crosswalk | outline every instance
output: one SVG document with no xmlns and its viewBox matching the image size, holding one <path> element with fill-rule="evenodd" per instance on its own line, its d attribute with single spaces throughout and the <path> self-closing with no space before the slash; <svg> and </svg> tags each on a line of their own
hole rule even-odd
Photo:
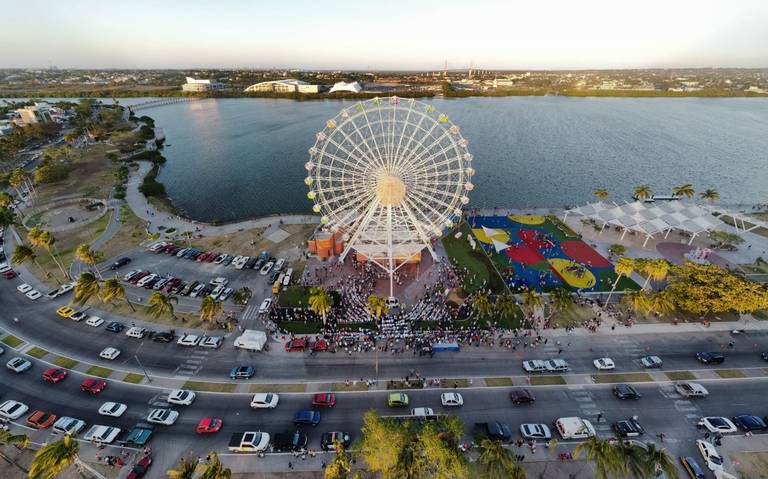
<svg viewBox="0 0 768 479">
<path fill-rule="evenodd" d="M 186 357 L 185 362 L 177 367 L 174 372 L 174 376 L 186 376 L 190 377 L 198 374 L 211 351 L 203 349 L 192 349 Z"/>
<path fill-rule="evenodd" d="M 595 398 L 587 387 L 579 385 L 574 385 L 567 388 L 567 394 L 578 406 L 580 410 L 579 416 L 590 421 L 593 425 L 598 436 L 609 437 L 613 436 L 610 425 L 604 417 L 598 422 L 598 416 L 600 412 L 595 401 Z"/>
<path fill-rule="evenodd" d="M 258 307 L 254 304 L 250 304 L 252 305 L 248 305 L 242 315 L 242 319 L 246 321 L 251 320 L 256 318 L 258 314 Z"/>
<path fill-rule="evenodd" d="M 648 353 L 632 338 L 627 336 L 617 336 L 614 341 L 619 345 L 621 350 L 631 355 L 636 358 L 640 358 Z"/>
</svg>

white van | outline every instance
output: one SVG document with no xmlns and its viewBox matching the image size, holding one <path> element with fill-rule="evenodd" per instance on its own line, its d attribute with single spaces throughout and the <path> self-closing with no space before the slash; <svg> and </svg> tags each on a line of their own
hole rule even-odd
<svg viewBox="0 0 768 479">
<path fill-rule="evenodd" d="M 241 336 L 235 339 L 234 344 L 234 348 L 256 351 L 261 351 L 264 347 L 267 341 L 266 334 L 262 331 L 246 329 Z"/>
<path fill-rule="evenodd" d="M 112 443 L 120 433 L 122 429 L 103 425 L 93 425 L 84 436 L 85 441 L 107 444 Z"/>
<path fill-rule="evenodd" d="M 562 439 L 586 439 L 595 436 L 596 434 L 594 427 L 589 421 L 578 417 L 564 417 L 556 420 L 554 424 L 555 428 L 558 432 Z"/>
<path fill-rule="evenodd" d="M 282 284 L 286 288 L 290 283 L 293 270 L 292 268 L 288 268 L 285 273 L 285 276 L 283 277 Z"/>
<path fill-rule="evenodd" d="M 522 362 L 522 366 L 525 371 L 530 373 L 547 372 L 547 367 L 546 363 L 542 360 L 526 360 Z"/>
</svg>

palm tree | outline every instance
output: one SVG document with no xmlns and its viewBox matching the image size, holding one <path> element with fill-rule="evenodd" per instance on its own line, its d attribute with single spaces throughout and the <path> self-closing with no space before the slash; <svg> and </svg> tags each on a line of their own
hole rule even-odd
<svg viewBox="0 0 768 479">
<path fill-rule="evenodd" d="M 68 274 L 64 269 L 57 257 L 54 253 L 55 249 L 55 237 L 50 232 L 44 231 L 36 227 L 34 227 L 28 231 L 27 238 L 33 248 L 41 248 L 48 252 L 54 262 L 59 268 L 65 278 L 69 278 Z"/>
<path fill-rule="evenodd" d="M 609 192 L 607 189 L 603 188 L 598 188 L 593 191 L 593 195 L 599 199 L 600 200 L 606 200 L 609 196 Z"/>
<path fill-rule="evenodd" d="M 649 477 L 656 477 L 657 470 L 665 473 L 666 477 L 670 479 L 678 479 L 678 473 L 675 461 L 670 456 L 664 448 L 658 448 L 653 444 L 649 444 L 647 448 L 644 452 L 644 464 L 646 464 L 649 473 Z"/>
<path fill-rule="evenodd" d="M 169 469 L 166 473 L 169 479 L 193 479 L 198 463 L 197 458 L 188 458 L 190 459 L 180 458 L 178 464 L 175 469 Z"/>
<path fill-rule="evenodd" d="M 485 439 L 481 443 L 482 452 L 478 458 L 478 462 L 481 466 L 484 472 L 484 477 L 490 479 L 526 479 L 526 471 L 516 461 L 511 451 L 503 447 L 501 441 Z"/>
<path fill-rule="evenodd" d="M 216 318 L 221 314 L 222 310 L 222 302 L 213 298 L 211 295 L 207 295 L 202 301 L 200 306 L 199 313 L 201 320 L 211 321 Z"/>
<path fill-rule="evenodd" d="M 21 449 L 26 449 L 29 445 L 29 437 L 23 434 L 16 435 L 7 430 L 0 430 L 0 446 L 4 446 L 13 445 Z M 14 465 L 26 474 L 30 472 L 20 465 L 13 459 L 7 455 L 2 451 L 0 451 L 0 456 L 7 462 Z"/>
<path fill-rule="evenodd" d="M 110 302 L 117 300 L 125 300 L 133 312 L 136 311 L 131 302 L 127 300 L 127 295 L 125 289 L 122 285 L 117 277 L 110 278 L 105 281 L 102 288 L 101 300 L 104 302 Z"/>
<path fill-rule="evenodd" d="M 5 191 L 0 191 L 0 207 L 9 208 L 12 204 L 14 199 L 12 195 Z"/>
<path fill-rule="evenodd" d="M 643 184 L 635 188 L 634 193 L 634 197 L 639 200 L 647 199 L 651 197 L 653 193 L 649 185 Z"/>
<path fill-rule="evenodd" d="M 169 314 L 173 319 L 177 319 L 175 315 L 174 304 L 178 304 L 178 298 L 174 296 L 166 295 L 160 292 L 154 292 L 148 300 L 149 307 L 147 311 L 153 318 L 157 319 L 166 314 Z"/>
<path fill-rule="evenodd" d="M 22 244 L 17 244 L 14 248 L 11 258 L 12 262 L 19 265 L 27 262 L 28 261 L 32 261 L 41 271 L 45 271 L 43 269 L 37 260 L 37 257 L 33 249 L 26 245 Z"/>
<path fill-rule="evenodd" d="M 681 197 L 685 197 L 689 199 L 693 198 L 695 194 L 695 191 L 692 184 L 688 183 L 674 187 L 673 190 L 674 195 Z"/>
<path fill-rule="evenodd" d="M 478 313 L 478 318 L 483 317 L 487 318 L 491 316 L 493 312 L 493 305 L 490 300 L 487 294 L 483 293 L 478 293 L 475 297 L 473 303 L 473 309 Z"/>
<path fill-rule="evenodd" d="M 714 203 L 716 201 L 720 198 L 719 192 L 715 189 L 713 188 L 709 188 L 704 191 L 705 192 L 700 193 L 700 198 L 706 200 L 710 201 L 710 203 Z"/>
<path fill-rule="evenodd" d="M 322 317 L 324 326 L 326 322 L 326 317 L 333 305 L 333 298 L 328 294 L 324 288 L 319 286 L 310 288 L 309 297 L 308 299 L 310 310 Z"/>
<path fill-rule="evenodd" d="M 535 289 L 529 289 L 524 291 L 522 295 L 523 299 L 523 305 L 533 314 L 537 310 L 543 308 L 543 298 Z"/>
<path fill-rule="evenodd" d="M 96 266 L 102 259 L 104 255 L 100 252 L 92 249 L 89 244 L 84 243 L 77 247 L 74 254 L 77 259 L 90 266 L 99 278 L 103 279 Z"/>
<path fill-rule="evenodd" d="M 613 284 L 608 296 L 606 300 L 606 304 L 608 304 L 622 276 L 630 277 L 636 266 L 635 260 L 628 258 L 624 257 L 618 259 L 614 266 L 614 269 L 617 274 L 617 277 Z"/>
<path fill-rule="evenodd" d="M 8 179 L 9 184 L 15 189 L 18 198 L 22 198 L 21 192 L 19 188 L 25 183 L 26 177 L 24 170 L 20 168 L 17 168 L 13 170 Z"/>
<path fill-rule="evenodd" d="M 651 308 L 650 297 L 646 290 L 626 290 L 624 295 L 621 301 L 631 310 L 644 316 L 649 312 Z"/>
<path fill-rule="evenodd" d="M 549 298 L 552 305 L 555 310 L 562 313 L 569 310 L 573 308 L 574 304 L 572 295 L 569 291 L 562 287 L 558 287 L 550 293 Z"/>
<path fill-rule="evenodd" d="M 233 293 L 232 298 L 233 302 L 237 304 L 244 305 L 248 302 L 252 295 L 252 290 L 247 287 L 242 287 L 237 290 Z"/>
<path fill-rule="evenodd" d="M 15 224 L 17 219 L 16 220 L 16 215 L 12 209 L 8 207 L 0 207 L 0 227 L 4 228 Z"/>
<path fill-rule="evenodd" d="M 649 475 L 649 466 L 646 462 L 645 451 L 646 450 L 634 443 L 627 441 L 620 441 L 614 446 L 625 465 L 624 469 L 627 475 L 636 479 L 649 479 L 655 476 Z"/>
<path fill-rule="evenodd" d="M 495 304 L 498 315 L 502 318 L 511 318 L 516 316 L 519 310 L 519 309 L 515 300 L 511 293 L 508 291 L 506 291 L 499 296 L 498 296 Z"/>
<path fill-rule="evenodd" d="M 653 260 L 647 260 L 642 263 L 642 267 L 640 269 L 647 275 L 646 280 L 643 285 L 645 289 L 651 279 L 655 281 L 661 281 L 665 279 L 669 273 L 670 267 L 669 262 L 664 259 L 657 259 Z"/>
<path fill-rule="evenodd" d="M 674 311 L 676 307 L 672 293 L 666 290 L 653 294 L 649 299 L 649 309 L 661 315 L 665 315 Z"/>
<path fill-rule="evenodd" d="M 98 279 L 92 272 L 82 272 L 80 275 L 75 285 L 74 292 L 74 297 L 75 301 L 81 304 L 84 304 L 91 298 L 99 295 L 101 288 Z"/>
<path fill-rule="evenodd" d="M 368 297 L 367 301 L 366 308 L 369 314 L 375 318 L 377 325 L 382 316 L 388 314 L 388 307 L 385 300 L 376 294 L 373 294 Z"/>
<path fill-rule="evenodd" d="M 59 476 L 60 473 L 73 464 L 80 468 L 85 468 L 94 476 L 101 479 L 105 479 L 104 476 L 93 469 L 86 463 L 81 460 L 79 456 L 79 442 L 69 435 L 65 435 L 61 440 L 47 445 L 40 449 L 34 456 L 30 469 L 28 477 L 31 479 L 53 479 Z"/>
<path fill-rule="evenodd" d="M 216 452 L 209 453 L 210 461 L 202 475 L 201 474 L 200 479 L 230 479 L 232 475 L 232 471 L 228 468 L 225 468 L 221 462 Z"/>
<path fill-rule="evenodd" d="M 613 446 L 609 440 L 597 438 L 593 436 L 586 441 L 577 445 L 573 452 L 574 457 L 578 459 L 581 454 L 585 454 L 587 460 L 594 462 L 596 479 L 608 479 L 611 474 L 622 474 L 625 470 L 623 459 L 617 448 Z"/>
</svg>

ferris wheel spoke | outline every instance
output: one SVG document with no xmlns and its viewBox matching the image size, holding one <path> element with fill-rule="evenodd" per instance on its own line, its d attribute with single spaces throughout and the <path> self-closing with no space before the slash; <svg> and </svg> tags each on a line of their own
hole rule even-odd
<svg viewBox="0 0 768 479">
<path fill-rule="evenodd" d="M 357 174 L 364 178 L 368 176 L 368 171 L 360 165 L 351 162 L 346 158 L 341 157 L 332 153 L 326 152 L 318 160 L 317 171 L 321 171 L 325 169 L 336 171 L 341 171 L 347 174 Z M 336 166 L 331 164 L 322 162 L 322 158 L 327 158 L 347 166 L 351 169 L 347 170 L 340 169 Z"/>
<path fill-rule="evenodd" d="M 453 205 L 448 204 L 434 196 L 429 196 L 417 190 L 410 191 L 414 194 L 414 199 L 418 199 L 421 203 L 428 207 L 435 215 L 436 219 L 442 218 L 445 214 L 437 211 L 432 203 L 437 203 L 437 204 L 446 208 L 446 210 L 450 212 Z"/>
<path fill-rule="evenodd" d="M 376 136 L 371 125 L 367 112 L 364 109 L 363 113 L 363 117 L 370 133 L 371 138 L 378 153 L 377 158 L 379 161 L 380 166 L 385 167 L 385 165 L 382 158 L 381 151 L 376 140 Z"/>
<path fill-rule="evenodd" d="M 405 111 L 407 111 L 405 120 L 402 123 L 402 129 L 399 135 L 398 142 L 397 146 L 395 150 L 394 157 L 399 160 L 403 138 L 405 137 L 407 127 L 408 127 L 412 110 L 413 109 L 409 108 Z M 393 123 L 393 141 L 395 134 L 394 125 L 394 121 Z"/>
<path fill-rule="evenodd" d="M 375 135 L 367 118 L 367 114 L 363 111 L 362 115 L 355 117 L 365 121 L 364 125 L 362 121 L 352 123 L 354 133 L 360 138 L 371 153 L 371 157 L 376 167 L 384 168 L 384 165 L 380 150 L 378 148 L 375 141 Z M 371 136 L 366 136 L 362 131 L 367 126 Z M 373 140 L 376 151 L 371 146 L 368 141 L 369 138 Z"/>
<path fill-rule="evenodd" d="M 416 138 L 417 132 L 423 132 L 423 138 L 431 137 L 431 133 L 437 126 L 436 122 L 429 130 L 422 127 L 424 121 L 431 118 L 424 113 L 420 113 L 421 117 L 418 125 L 415 125 L 415 131 L 409 136 L 409 140 L 405 151 L 415 153 L 417 148 L 411 146 L 414 144 L 423 150 L 425 148 L 423 139 Z M 403 166 L 404 162 L 410 164 L 411 155 L 402 155 L 398 157 L 398 162 L 396 166 L 399 168 Z"/>
<path fill-rule="evenodd" d="M 351 167 L 362 172 L 366 172 L 367 168 L 366 169 L 365 163 L 359 162 L 349 162 L 348 158 L 359 158 L 348 150 L 330 138 L 327 141 L 327 143 L 320 152 L 321 158 L 324 156 L 332 156 L 340 161 L 343 161 Z M 328 144 L 336 147 L 335 152 L 328 152 Z M 345 153 L 348 157 L 343 158 L 335 154 L 339 151 Z"/>
<path fill-rule="evenodd" d="M 419 221 L 409 208 L 406 201 L 401 206 L 402 208 L 410 219 L 413 226 L 422 242 L 426 245 L 433 258 L 437 257 L 432 247 L 429 239 L 429 235 L 424 232 Z"/>
<path fill-rule="evenodd" d="M 424 156 L 415 158 L 412 164 L 414 168 L 418 168 L 425 164 L 436 157 L 452 149 L 456 148 L 456 145 L 452 143 L 449 143 L 448 146 L 442 147 L 438 152 L 431 154 L 425 157 Z M 436 139 L 432 144 L 440 147 L 441 143 L 446 137 L 450 138 L 450 132 L 446 130 L 443 135 Z"/>
<path fill-rule="evenodd" d="M 359 143 L 354 141 L 347 133 L 343 127 L 346 125 L 343 125 L 336 130 L 344 136 L 345 141 L 347 141 L 360 151 L 369 163 L 374 163 L 376 158 L 376 154 L 372 151 L 367 142 L 362 136 L 363 143 L 366 147 L 368 151 L 368 154 L 363 153 L 362 149 L 359 147 Z M 353 129 L 353 133 L 357 130 Z M 358 131 L 358 136 L 360 136 L 359 133 Z"/>
</svg>

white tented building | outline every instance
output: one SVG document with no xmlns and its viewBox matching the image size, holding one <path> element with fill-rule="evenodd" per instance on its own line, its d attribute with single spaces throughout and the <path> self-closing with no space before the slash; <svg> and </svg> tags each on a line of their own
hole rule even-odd
<svg viewBox="0 0 768 479">
<path fill-rule="evenodd" d="M 309 94 L 318 93 L 325 87 L 322 85 L 311 84 L 297 79 L 285 79 L 283 80 L 278 80 L 261 82 L 248 87 L 243 91 L 248 92 L 266 92 L 289 93 L 305 93 Z"/>
<path fill-rule="evenodd" d="M 182 90 L 186 92 L 204 92 L 223 89 L 224 85 L 223 84 L 214 80 L 206 79 L 197 79 L 190 77 L 186 77 L 186 83 L 182 85 Z"/>
<path fill-rule="evenodd" d="M 359 82 L 355 81 L 350 83 L 344 82 L 336 82 L 330 90 L 330 93 L 339 92 L 347 92 L 358 93 L 363 90 L 363 89 Z"/>
</svg>

